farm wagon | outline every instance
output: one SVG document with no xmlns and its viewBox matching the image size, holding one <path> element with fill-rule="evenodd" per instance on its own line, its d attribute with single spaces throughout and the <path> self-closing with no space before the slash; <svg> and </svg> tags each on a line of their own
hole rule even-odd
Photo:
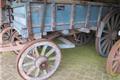
<svg viewBox="0 0 120 80">
<path fill-rule="evenodd" d="M 55 2 L 54 0 L 50 2 L 44 1 L 43 2 L 38 0 L 17 0 L 21 2 L 16 2 L 15 0 L 11 0 L 10 4 L 11 4 L 8 8 L 9 17 L 9 21 L 7 24 L 5 23 L 1 26 L 0 41 L 0 51 L 2 52 L 9 51 L 13 51 L 18 55 L 17 64 L 17 68 L 18 72 L 23 79 L 28 80 L 43 80 L 48 78 L 53 75 L 59 66 L 61 59 L 61 53 L 60 48 L 64 48 L 75 47 L 74 43 L 62 37 L 68 36 L 72 35 L 75 42 L 75 43 L 80 44 L 86 43 L 90 40 L 91 36 L 92 35 L 88 35 L 93 31 L 96 32 L 96 49 L 98 53 L 102 56 L 107 57 L 114 43 L 119 39 L 120 19 L 120 6 L 115 4 L 111 4 L 94 2 L 83 1 L 70 3 Z M 108 73 L 120 73 L 118 67 L 113 68 L 115 62 L 111 62 L 111 58 L 108 57 L 107 68 Z M 53 41 L 56 37 L 57 38 L 65 44 L 60 44 L 56 45 Z M 113 59 L 115 58 L 114 56 Z"/>
</svg>

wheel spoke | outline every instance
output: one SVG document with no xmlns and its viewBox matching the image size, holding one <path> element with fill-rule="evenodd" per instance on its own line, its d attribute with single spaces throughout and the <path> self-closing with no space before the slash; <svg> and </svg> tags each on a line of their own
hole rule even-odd
<svg viewBox="0 0 120 80">
<path fill-rule="evenodd" d="M 35 77 L 38 77 L 40 73 L 40 68 L 37 68 L 36 72 L 35 73 Z"/>
<path fill-rule="evenodd" d="M 113 64 L 113 70 L 115 68 L 118 63 L 118 61 L 115 61 Z"/>
<path fill-rule="evenodd" d="M 107 42 L 103 48 L 103 53 L 106 54 L 106 51 L 108 47 L 109 43 Z"/>
<path fill-rule="evenodd" d="M 111 28 L 110 22 L 108 22 L 107 25 L 109 31 L 113 30 Z"/>
<path fill-rule="evenodd" d="M 54 67 L 53 64 L 49 64 L 49 68 L 53 68 Z"/>
<path fill-rule="evenodd" d="M 120 49 L 118 49 L 118 56 L 120 56 Z"/>
<path fill-rule="evenodd" d="M 26 57 L 34 61 L 35 61 L 35 58 L 31 55 L 27 55 Z"/>
<path fill-rule="evenodd" d="M 32 62 L 26 62 L 28 63 L 24 63 L 23 66 L 24 67 L 29 66 L 35 64 Z"/>
<path fill-rule="evenodd" d="M 115 16 L 115 14 L 111 19 L 111 28 L 113 29 L 114 28 Z"/>
<path fill-rule="evenodd" d="M 115 27 L 117 30 L 120 25 L 120 20 L 119 20 Z"/>
<path fill-rule="evenodd" d="M 50 61 L 54 61 L 56 58 L 56 57 L 52 57 L 47 59 Z"/>
<path fill-rule="evenodd" d="M 45 45 L 42 50 L 41 55 L 42 56 L 46 55 L 45 54 L 45 52 L 48 46 L 46 45 Z"/>
<path fill-rule="evenodd" d="M 114 74 L 117 70 L 119 66 L 118 63 L 119 62 L 116 62 L 113 68 L 113 69 Z"/>
<path fill-rule="evenodd" d="M 103 30 L 103 34 L 104 33 L 108 34 L 109 32 L 107 30 Z"/>
<path fill-rule="evenodd" d="M 117 57 L 112 60 L 115 61 L 116 61 L 120 59 L 120 57 Z"/>
<path fill-rule="evenodd" d="M 47 75 L 47 70 L 43 70 L 43 74 L 46 75 Z"/>
<path fill-rule="evenodd" d="M 108 42 L 108 40 L 104 40 L 101 44 L 102 49 Z"/>
<path fill-rule="evenodd" d="M 35 49 L 34 48 L 36 56 L 39 57 L 40 55 L 38 51 L 38 48 L 36 46 Z"/>
<path fill-rule="evenodd" d="M 33 66 L 27 71 L 27 75 L 29 75 L 34 71 L 36 67 L 34 66 Z"/>
<path fill-rule="evenodd" d="M 103 37 L 101 37 L 101 41 L 105 40 L 105 38 L 106 40 L 108 36 L 107 35 Z"/>
<path fill-rule="evenodd" d="M 55 50 L 53 47 L 47 54 L 46 52 L 46 57 L 49 57 Z"/>
<path fill-rule="evenodd" d="M 111 47 L 115 44 L 113 43 L 115 42 L 111 41 Z"/>
<path fill-rule="evenodd" d="M 120 49 L 116 50 L 115 54 L 117 54 L 114 56 L 119 56 L 120 54 L 119 55 L 119 50 Z"/>
<path fill-rule="evenodd" d="M 120 17 L 119 13 L 116 17 L 114 26 L 118 26 L 116 25 L 120 23 L 118 23 Z"/>
<path fill-rule="evenodd" d="M 7 33 L 8 36 L 11 36 L 11 28 Z"/>
<path fill-rule="evenodd" d="M 110 42 L 108 45 L 107 52 L 108 54 L 111 48 L 112 41 L 110 41 Z"/>
</svg>

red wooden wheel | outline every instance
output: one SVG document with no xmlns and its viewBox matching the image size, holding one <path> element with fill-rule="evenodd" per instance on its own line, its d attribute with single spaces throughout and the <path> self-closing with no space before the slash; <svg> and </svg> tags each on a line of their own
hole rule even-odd
<svg viewBox="0 0 120 80">
<path fill-rule="evenodd" d="M 112 48 L 110 52 L 107 60 L 107 64 L 106 69 L 107 67 L 107 72 L 111 74 L 112 75 L 120 74 L 120 40 L 118 40 Z"/>
</svg>

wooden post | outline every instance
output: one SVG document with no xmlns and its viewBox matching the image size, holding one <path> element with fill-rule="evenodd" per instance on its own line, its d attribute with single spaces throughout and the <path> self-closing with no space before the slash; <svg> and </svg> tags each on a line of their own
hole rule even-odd
<svg viewBox="0 0 120 80">
<path fill-rule="evenodd" d="M 70 24 L 70 29 L 73 29 L 74 27 L 74 23 L 75 11 L 75 4 L 74 4 L 70 7 L 72 7 L 71 11 L 71 15 Z"/>
<path fill-rule="evenodd" d="M 51 14 L 52 18 L 51 17 L 52 21 L 51 19 L 52 23 L 51 21 L 52 30 L 54 31 L 56 27 L 56 7 L 55 9 L 56 6 L 55 1 L 52 1 L 52 16 Z"/>
<path fill-rule="evenodd" d="M 103 6 L 100 6 L 99 11 L 97 23 L 99 25 L 101 19 L 103 8 Z"/>
<path fill-rule="evenodd" d="M 27 25 L 28 31 L 28 37 L 31 41 L 32 39 L 33 41 L 34 37 L 32 29 L 32 25 L 31 14 L 31 6 L 29 1 L 27 4 L 27 12 L 28 16 L 27 14 L 27 19 L 28 25 L 27 23 L 28 27 Z"/>
<path fill-rule="evenodd" d="M 41 20 L 40 24 L 41 34 L 43 37 L 43 33 L 45 28 L 45 23 L 46 11 L 47 4 L 47 0 L 44 0 L 44 5 L 42 7 L 42 11 L 41 9 L 42 13 Z"/>
<path fill-rule="evenodd" d="M 90 11 L 91 5 L 89 4 L 88 6 L 86 18 L 85 25 L 85 27 L 88 27 L 90 15 Z"/>
</svg>

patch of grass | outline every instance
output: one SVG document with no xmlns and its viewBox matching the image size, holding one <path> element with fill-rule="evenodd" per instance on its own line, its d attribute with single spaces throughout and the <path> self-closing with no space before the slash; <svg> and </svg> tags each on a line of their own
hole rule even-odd
<svg viewBox="0 0 120 80">
<path fill-rule="evenodd" d="M 62 61 L 60 67 L 55 74 L 50 80 L 120 80 L 120 76 L 114 77 L 113 77 L 106 73 L 106 58 L 103 57 L 99 55 L 96 51 L 95 47 L 93 43 L 85 45 L 79 47 L 68 49 L 64 49 L 60 50 L 62 51 Z"/>
</svg>

